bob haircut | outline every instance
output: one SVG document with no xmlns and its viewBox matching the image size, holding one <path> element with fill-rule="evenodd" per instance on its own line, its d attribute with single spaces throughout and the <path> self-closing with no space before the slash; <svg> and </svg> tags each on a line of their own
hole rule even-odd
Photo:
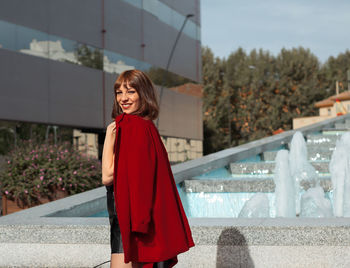
<svg viewBox="0 0 350 268">
<path fill-rule="evenodd" d="M 131 87 L 135 89 L 139 95 L 140 103 L 139 108 L 135 112 L 131 113 L 142 117 L 146 117 L 152 120 L 157 119 L 159 112 L 159 108 L 155 92 L 154 86 L 149 77 L 143 72 L 139 70 L 127 70 L 120 74 L 116 81 L 114 85 L 114 101 L 112 114 L 112 118 L 115 119 L 116 116 L 123 113 L 123 111 L 117 102 L 117 96 L 116 91 L 123 85 L 127 88 Z"/>
</svg>

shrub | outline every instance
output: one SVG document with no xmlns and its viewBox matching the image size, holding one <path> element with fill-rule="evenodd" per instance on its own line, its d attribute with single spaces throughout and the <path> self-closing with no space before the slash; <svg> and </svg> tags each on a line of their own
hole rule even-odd
<svg viewBox="0 0 350 268">
<path fill-rule="evenodd" d="M 101 164 L 99 160 L 86 156 L 76 149 L 68 142 L 61 143 L 56 145 L 43 144 L 39 144 L 30 140 L 22 141 L 16 150 L 12 150 L 6 157 L 6 163 L 0 178 L 0 186 L 2 194 L 10 200 L 16 201 L 17 205 L 22 208 L 34 206 L 42 203 L 42 198 L 48 198 L 50 201 L 56 199 L 57 191 L 62 191 L 70 195 L 78 193 L 95 188 L 102 185 L 101 180 Z"/>
</svg>

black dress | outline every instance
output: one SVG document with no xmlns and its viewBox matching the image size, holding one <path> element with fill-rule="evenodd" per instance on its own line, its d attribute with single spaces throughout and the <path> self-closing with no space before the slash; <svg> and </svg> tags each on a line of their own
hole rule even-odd
<svg viewBox="0 0 350 268">
<path fill-rule="evenodd" d="M 111 254 L 116 253 L 124 253 L 123 248 L 120 229 L 118 220 L 115 207 L 114 195 L 113 188 L 113 183 L 112 185 L 106 186 L 107 192 L 107 208 L 109 216 L 110 228 L 110 238 L 111 250 Z"/>
<path fill-rule="evenodd" d="M 107 208 L 109 216 L 110 228 L 110 236 L 111 254 L 116 253 L 124 253 L 123 248 L 121 235 L 120 228 L 119 224 L 115 207 L 114 195 L 113 184 L 111 185 L 106 186 L 107 194 Z M 167 260 L 160 262 L 154 263 L 153 267 L 156 268 L 166 268 L 170 267 L 171 260 Z"/>
</svg>

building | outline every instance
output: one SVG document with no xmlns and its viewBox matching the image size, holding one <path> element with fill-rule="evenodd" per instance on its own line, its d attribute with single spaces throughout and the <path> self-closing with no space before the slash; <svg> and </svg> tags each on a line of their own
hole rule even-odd
<svg viewBox="0 0 350 268">
<path fill-rule="evenodd" d="M 87 0 L 66 1 L 50 0 L 5 0 L 1 2 L 0 15 L 0 120 L 11 120 L 74 127 L 75 131 L 75 141 L 83 149 L 100 156 L 106 126 L 110 123 L 113 100 L 113 85 L 118 74 L 129 69 L 139 69 L 152 74 L 165 71 L 177 36 L 180 36 L 171 59 L 168 70 L 176 76 L 198 84 L 201 80 L 200 0 L 181 1 L 169 0 Z M 159 130 L 174 163 L 202 155 L 203 128 L 202 123 L 201 99 L 164 88 L 160 107 Z M 170 148 L 170 144 L 182 144 L 178 146 Z M 87 137 L 87 133 L 94 133 L 94 136 Z M 185 26 L 180 35 L 181 25 Z"/>
<path fill-rule="evenodd" d="M 293 129 L 300 128 L 309 125 L 331 118 L 349 113 L 350 113 L 350 91 L 346 91 L 339 94 L 334 95 L 324 100 L 315 103 L 315 107 L 319 109 L 319 116 L 308 117 L 296 118 L 293 119 Z"/>
</svg>

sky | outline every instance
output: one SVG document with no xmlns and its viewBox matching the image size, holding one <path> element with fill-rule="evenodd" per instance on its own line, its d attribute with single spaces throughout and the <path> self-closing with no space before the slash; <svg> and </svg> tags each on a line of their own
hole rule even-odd
<svg viewBox="0 0 350 268">
<path fill-rule="evenodd" d="M 262 49 L 267 51 L 277 56 L 283 47 L 288 49 L 301 46 L 308 49 L 318 57 L 321 63 L 325 62 L 329 56 L 336 56 L 350 49 L 350 0 L 254 0 L 201 0 L 201 30 L 202 46 L 208 46 L 213 52 L 216 57 L 227 58 L 230 53 L 241 47 L 248 53 L 253 49 Z"/>
</svg>

